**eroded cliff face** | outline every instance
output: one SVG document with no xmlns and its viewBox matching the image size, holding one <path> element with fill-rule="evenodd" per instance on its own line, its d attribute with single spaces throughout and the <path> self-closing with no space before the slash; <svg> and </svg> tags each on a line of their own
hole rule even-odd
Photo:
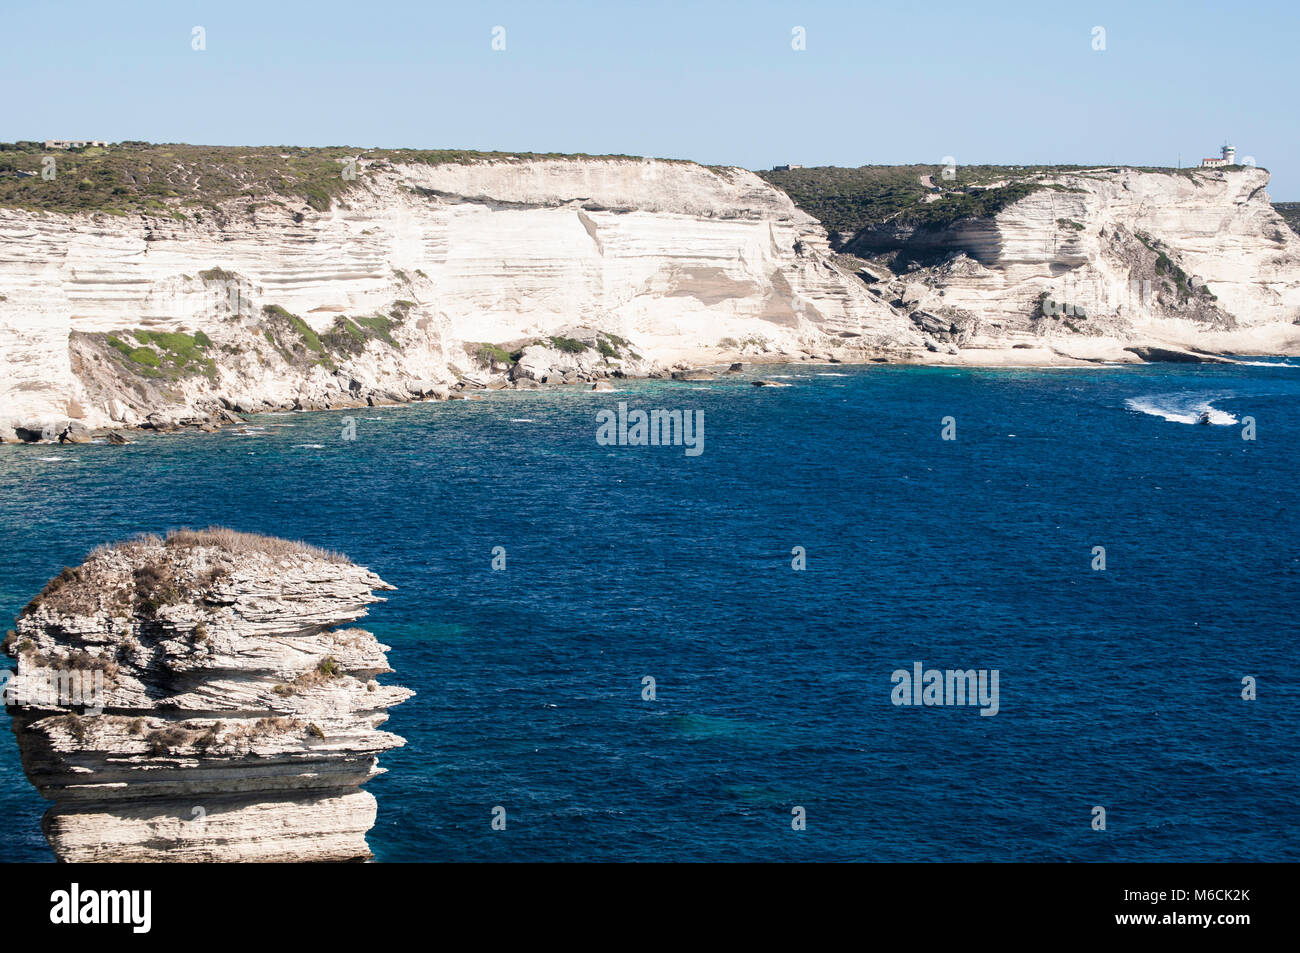
<svg viewBox="0 0 1300 953">
<path fill-rule="evenodd" d="M 356 184 L 326 213 L 290 201 L 238 201 L 214 210 L 119 216 L 49 214 L 0 208 L 0 439 L 73 438 L 70 420 L 90 426 L 204 424 L 232 411 L 331 408 L 457 395 L 457 388 L 516 387 L 658 373 L 715 362 L 816 359 L 984 363 L 1057 363 L 1078 360 L 1135 360 L 1132 346 L 1268 353 L 1300 353 L 1300 241 L 1269 205 L 1262 169 L 1167 172 L 1109 169 L 1039 176 L 1043 187 L 994 216 L 928 231 L 884 226 L 849 247 L 860 254 L 902 251 L 897 274 L 859 275 L 852 259 L 831 254 L 823 229 L 782 193 L 747 171 L 652 160 L 572 158 L 399 165 L 363 159 Z"/>
<path fill-rule="evenodd" d="M 1297 353 L 1300 344 L 1300 239 L 1270 205 L 1266 191 L 1268 172 L 1252 168 L 1166 172 L 1112 169 L 1040 177 L 1044 187 L 986 220 L 963 220 L 941 229 L 870 228 L 850 246 L 861 255 L 891 251 L 927 266 L 899 276 L 884 293 L 914 312 L 945 348 L 970 352 L 1016 345 L 1046 348 L 1065 356 L 1121 359 L 1125 346 L 1156 346 L 1250 353 Z"/>
<path fill-rule="evenodd" d="M 676 162 L 575 159 L 434 166 L 369 164 L 344 203 L 325 213 L 282 205 L 237 205 L 181 220 L 168 216 L 65 216 L 0 209 L 0 421 L 35 429 L 75 418 L 93 426 L 138 423 L 156 410 L 180 419 L 211 413 L 223 396 L 227 407 L 336 406 L 421 396 L 461 381 L 501 374 L 479 345 L 496 345 L 507 354 L 558 336 L 592 351 L 553 379 L 650 372 L 705 353 L 781 351 L 840 332 L 868 337 L 879 345 L 920 340 L 905 317 L 872 298 L 858 279 L 827 262 L 824 232 L 783 195 L 749 172 Z M 203 333 L 200 339 L 149 339 L 155 332 Z"/>
<path fill-rule="evenodd" d="M 370 855 L 364 836 L 376 819 L 376 800 L 360 786 L 380 772 L 377 755 L 404 742 L 381 729 L 389 708 L 413 695 L 408 689 L 378 684 L 376 677 L 389 672 L 384 647 L 370 633 L 347 625 L 365 615 L 376 590 L 391 589 L 378 576 L 340 557 L 297 544 L 220 529 L 145 538 L 96 551 L 79 567 L 58 577 L 24 610 L 4 647 L 18 659 L 17 673 L 5 687 L 25 771 L 42 796 L 54 802 L 42 824 L 57 859 L 68 861 L 280 861 L 365 859 Z"/>
</svg>

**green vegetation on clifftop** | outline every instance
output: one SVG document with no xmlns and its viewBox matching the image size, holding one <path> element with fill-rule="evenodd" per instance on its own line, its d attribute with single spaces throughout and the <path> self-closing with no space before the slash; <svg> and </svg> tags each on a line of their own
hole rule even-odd
<svg viewBox="0 0 1300 953">
<path fill-rule="evenodd" d="M 1300 234 L 1300 202 L 1281 202 L 1279 203 L 1274 203 L 1274 208 L 1283 218 L 1293 230 Z"/>
<path fill-rule="evenodd" d="M 922 227 L 943 227 L 964 218 L 988 218 L 1038 190 L 1072 191 L 1071 187 L 1043 182 L 1046 177 L 1067 174 L 1089 175 L 1106 171 L 1105 167 L 1064 165 L 1040 166 L 960 165 L 946 168 L 941 165 L 909 165 L 901 166 L 865 166 L 857 168 L 817 167 L 763 171 L 757 174 L 787 193 L 800 208 L 821 221 L 837 247 L 845 247 L 858 232 L 888 223 Z M 1144 168 L 1137 171 L 1179 174 L 1193 179 L 1193 169 Z M 1081 228 L 1077 223 L 1067 222 L 1062 227 Z"/>
<path fill-rule="evenodd" d="M 182 220 L 215 210 L 225 202 L 240 201 L 247 212 L 261 205 L 277 205 L 298 213 L 305 206 L 325 212 L 370 176 L 372 168 L 382 170 L 394 164 L 424 164 L 602 158 L 635 160 L 639 157 L 487 152 L 464 150 L 363 149 L 344 147 L 307 148 L 280 146 L 235 147 L 124 142 L 101 148 L 45 150 L 41 142 L 0 143 L 0 206 L 65 213 L 148 214 Z"/>
</svg>

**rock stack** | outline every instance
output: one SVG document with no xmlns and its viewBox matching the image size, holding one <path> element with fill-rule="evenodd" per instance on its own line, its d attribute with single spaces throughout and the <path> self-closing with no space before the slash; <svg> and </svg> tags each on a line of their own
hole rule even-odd
<svg viewBox="0 0 1300 953">
<path fill-rule="evenodd" d="M 360 787 L 379 772 L 378 754 L 405 742 L 380 728 L 389 708 L 414 694 L 405 688 L 381 685 L 375 678 L 389 671 L 384 647 L 368 631 L 345 627 L 366 614 L 376 590 L 393 589 L 376 575 L 336 554 L 275 538 L 211 529 L 144 537 L 94 551 L 80 567 L 64 570 L 24 609 L 3 647 L 18 660 L 18 672 L 4 687 L 26 774 L 44 798 L 54 801 L 41 824 L 57 858 L 63 861 L 330 861 L 369 859 L 365 835 L 376 819 L 377 801 Z"/>
</svg>

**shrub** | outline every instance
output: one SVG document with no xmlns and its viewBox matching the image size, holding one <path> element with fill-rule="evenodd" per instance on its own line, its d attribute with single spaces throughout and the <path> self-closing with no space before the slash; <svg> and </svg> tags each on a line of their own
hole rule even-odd
<svg viewBox="0 0 1300 953">
<path fill-rule="evenodd" d="M 395 349 L 400 347 L 390 332 L 394 325 L 400 322 L 381 316 L 357 318 L 356 323 L 360 326 L 370 330 L 374 335 Z"/>
<path fill-rule="evenodd" d="M 46 605 L 55 611 L 69 613 L 89 611 L 94 608 L 93 600 L 86 599 L 87 594 L 81 585 L 83 574 L 81 569 L 65 566 L 61 572 L 47 583 L 40 593 L 30 601 L 22 613 L 26 614 Z"/>
<path fill-rule="evenodd" d="M 354 354 L 360 353 L 364 348 L 368 336 L 364 330 L 346 316 L 338 316 L 329 330 L 320 336 L 322 342 L 330 351 Z"/>
<path fill-rule="evenodd" d="M 549 338 L 550 345 L 554 348 L 565 353 L 582 353 L 589 349 L 590 346 L 584 342 L 571 338 L 560 336 L 553 336 Z"/>
<path fill-rule="evenodd" d="M 212 547 L 234 556 L 257 553 L 273 556 L 306 556 L 335 563 L 348 563 L 347 557 L 340 553 L 305 543 L 256 533 L 243 532 L 224 527 L 214 526 L 199 530 L 184 528 L 170 530 L 163 541 L 155 537 L 142 537 L 133 542 L 154 543 L 164 543 L 167 548 Z"/>
<path fill-rule="evenodd" d="M 133 570 L 135 612 L 147 619 L 156 619 L 157 610 L 163 606 L 179 603 L 182 598 L 170 566 L 162 562 L 151 562 Z"/>
<path fill-rule="evenodd" d="M 172 377 L 183 373 L 197 372 L 211 376 L 215 375 L 215 363 L 204 354 L 203 350 L 212 346 L 212 340 L 201 331 L 191 335 L 181 332 L 161 332 L 137 329 L 131 333 L 140 347 L 134 347 L 114 335 L 108 335 L 105 342 L 149 376 L 158 376 L 150 372 L 164 367 Z"/>
<path fill-rule="evenodd" d="M 178 726 L 172 726 L 162 729 L 156 729 L 148 733 L 146 737 L 151 755 L 165 755 L 172 754 L 175 749 L 187 743 L 191 734 L 185 729 Z"/>
<path fill-rule="evenodd" d="M 500 363 L 509 365 L 517 362 L 511 358 L 511 354 L 507 352 L 500 346 L 488 343 L 480 343 L 473 346 L 472 355 L 481 366 L 487 367 L 495 363 Z"/>
<path fill-rule="evenodd" d="M 155 352 L 147 348 L 137 348 L 130 351 L 127 356 L 133 362 L 147 367 L 158 368 L 161 364 L 161 360 Z"/>
<path fill-rule="evenodd" d="M 77 741 L 84 742 L 88 736 L 87 726 L 81 717 L 73 713 L 65 715 L 52 719 L 52 724 L 61 726 L 70 732 Z"/>
</svg>

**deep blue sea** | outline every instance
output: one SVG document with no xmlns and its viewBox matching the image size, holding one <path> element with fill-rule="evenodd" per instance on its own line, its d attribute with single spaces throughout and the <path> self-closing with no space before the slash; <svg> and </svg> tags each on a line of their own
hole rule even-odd
<svg viewBox="0 0 1300 953">
<path fill-rule="evenodd" d="M 1037 370 L 814 367 L 763 368 L 792 387 L 754 388 L 749 373 L 710 383 L 632 381 L 620 392 L 493 393 L 479 400 L 253 418 L 253 434 L 147 436 L 134 446 L 0 447 L 0 616 L 9 621 L 51 576 L 98 544 L 140 532 L 218 524 L 300 539 L 343 551 L 399 588 L 362 623 L 391 647 L 392 680 L 418 691 L 387 723 L 408 745 L 383 757 L 372 847 L 379 861 L 567 860 L 1300 861 L 1300 664 L 1295 613 L 1300 577 L 1300 366 L 1162 366 Z M 597 444 L 595 414 L 624 400 L 633 408 L 704 411 L 704 452 Z M 997 669 L 1000 710 L 891 704 L 891 673 L 917 663 L 941 669 Z M 22 774 L 12 734 L 0 734 L 0 860 L 50 860 L 38 826 L 44 804 Z M 1242 700 L 1243 676 L 1257 678 L 1257 700 Z M 1092 830 L 1093 806 L 1107 809 L 1106 831 Z M 805 808 L 807 830 L 792 830 L 792 808 Z M 496 805 L 506 808 L 506 831 L 490 827 Z M 1105 546 L 1106 570 L 1093 570 L 1093 546 Z M 642 700 L 643 676 L 656 679 L 656 699 Z M 952 416 L 957 439 L 941 440 L 942 418 Z M 340 439 L 346 415 L 355 418 L 356 440 Z M 491 569 L 496 546 L 506 547 L 506 570 Z M 1254 417 L 1257 440 L 1242 440 L 1244 417 Z M 806 570 L 791 568 L 795 546 L 806 550 Z"/>
</svg>

